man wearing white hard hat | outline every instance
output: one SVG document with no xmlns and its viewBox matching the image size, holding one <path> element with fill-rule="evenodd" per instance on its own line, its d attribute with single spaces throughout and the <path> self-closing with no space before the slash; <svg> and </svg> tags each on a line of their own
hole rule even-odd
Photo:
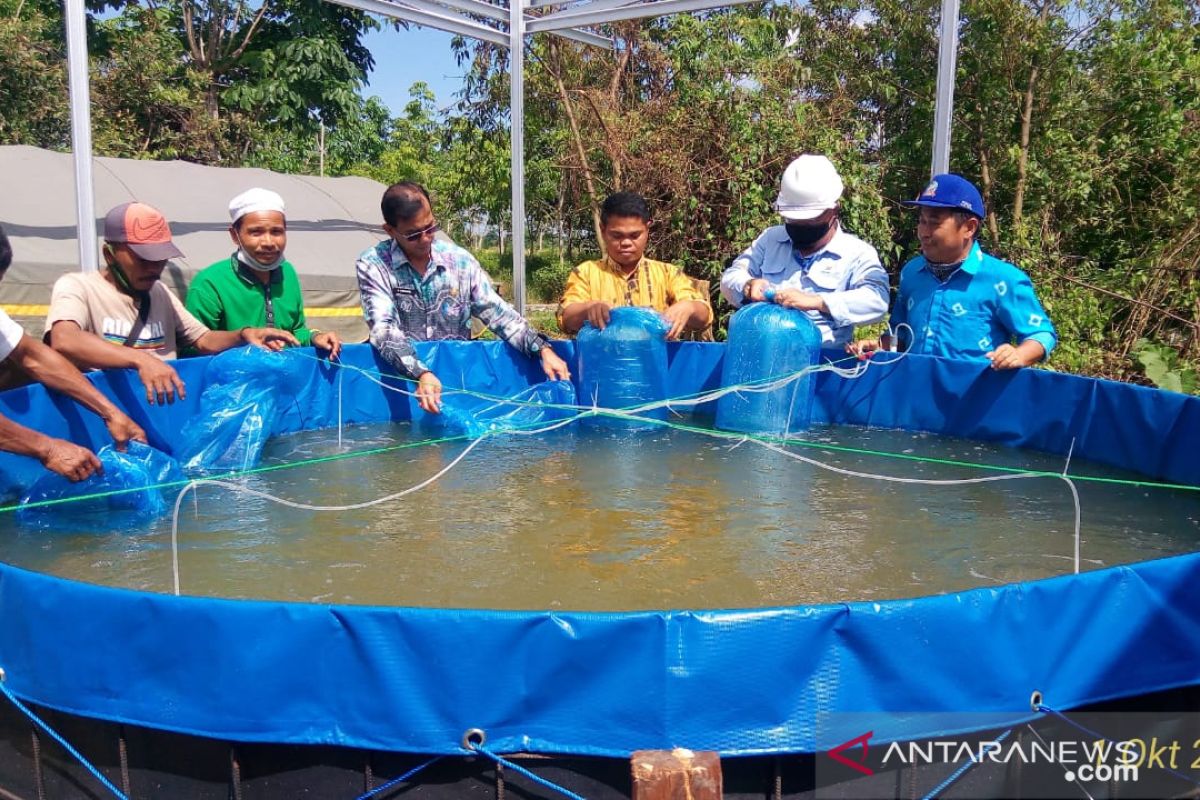
<svg viewBox="0 0 1200 800">
<path fill-rule="evenodd" d="M 805 154 L 793 161 L 784 172 L 776 207 L 784 223 L 768 228 L 726 269 L 721 278 L 721 293 L 736 308 L 750 302 L 772 302 L 806 312 L 821 332 L 825 347 L 843 346 L 853 339 L 854 326 L 879 321 L 886 314 L 890 298 L 888 277 L 874 247 L 841 229 L 838 215 L 844 185 L 833 164 L 825 156 Z"/>
<path fill-rule="evenodd" d="M 294 268 L 284 257 L 287 238 L 285 204 L 280 194 L 262 188 L 251 188 L 231 200 L 229 211 L 232 222 L 229 231 L 236 252 L 200 271 L 192 282 L 187 295 L 186 308 L 202 323 L 215 330 L 238 330 L 244 327 L 275 327 L 291 332 L 302 346 L 311 345 L 329 351 L 334 358 L 340 352 L 341 341 L 335 332 L 312 330 L 307 326 L 300 284 Z"/>
</svg>

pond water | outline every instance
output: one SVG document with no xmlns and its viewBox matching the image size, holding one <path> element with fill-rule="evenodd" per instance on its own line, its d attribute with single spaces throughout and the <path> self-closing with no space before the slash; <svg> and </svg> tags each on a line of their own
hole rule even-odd
<svg viewBox="0 0 1200 800">
<path fill-rule="evenodd" d="M 754 444 L 675 429 L 634 432 L 597 431 L 578 424 L 538 436 L 490 436 L 434 484 L 401 499 L 354 511 L 306 512 L 217 486 L 203 486 L 185 500 L 179 522 L 179 564 L 184 594 L 357 604 L 510 609 L 627 610 L 681 608 L 739 608 L 913 597 L 1070 573 L 1074 549 L 1074 506 L 1066 483 L 1049 477 L 950 486 L 886 483 L 831 473 Z M 464 440 L 423 443 L 444 433 L 403 423 L 346 428 L 340 449 L 335 430 L 281 436 L 268 443 L 263 466 L 301 464 L 237 478 L 246 487 L 305 504 L 348 505 L 372 500 L 418 484 L 449 464 L 469 443 Z M 1 558 L 18 566 L 84 581 L 163 592 L 172 591 L 171 514 L 148 524 L 109 530 L 52 531 L 31 529 L 0 513 Z M 1189 552 L 1200 542 L 1200 492 L 1080 481 L 1083 570 Z M 835 426 L 814 428 L 793 452 L 845 469 L 921 479 L 960 479 L 1002 474 L 936 460 L 1062 472 L 1062 458 L 934 435 Z M 1076 459 L 1071 474 L 1129 477 Z M 329 459 L 369 449 L 383 452 Z"/>
</svg>

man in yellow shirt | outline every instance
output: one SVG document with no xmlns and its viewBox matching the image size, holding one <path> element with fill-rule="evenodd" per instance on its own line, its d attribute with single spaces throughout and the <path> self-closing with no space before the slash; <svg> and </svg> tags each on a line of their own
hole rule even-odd
<svg viewBox="0 0 1200 800">
<path fill-rule="evenodd" d="M 676 339 L 686 330 L 702 330 L 711 323 L 712 311 L 708 298 L 703 296 L 678 266 L 645 258 L 644 252 L 648 239 L 650 215 L 645 199 L 632 192 L 617 192 L 606 199 L 601 210 L 601 230 L 607 255 L 603 259 L 582 262 L 570 274 L 557 314 L 558 325 L 564 333 L 575 335 L 586 321 L 602 331 L 608 321 L 611 308 L 619 306 L 635 306 L 650 307 L 661 313 L 670 327 L 666 338 Z"/>
</svg>

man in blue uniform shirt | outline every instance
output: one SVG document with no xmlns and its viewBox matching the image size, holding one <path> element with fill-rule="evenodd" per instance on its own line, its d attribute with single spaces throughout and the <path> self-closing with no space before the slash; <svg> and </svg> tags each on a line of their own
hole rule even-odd
<svg viewBox="0 0 1200 800">
<path fill-rule="evenodd" d="M 976 239 L 986 213 L 980 194 L 974 185 L 957 174 L 935 175 L 916 199 L 903 204 L 920 209 L 917 230 L 922 252 L 903 267 L 897 296 L 890 317 L 891 334 L 876 340 L 863 340 L 849 346 L 846 350 L 863 358 L 878 349 L 903 349 L 910 352 L 962 359 L 989 360 L 993 369 L 1012 369 L 1031 365 L 1047 357 L 1057 342 L 1057 333 L 1039 300 L 1028 276 L 1019 267 L 983 253 Z"/>
</svg>

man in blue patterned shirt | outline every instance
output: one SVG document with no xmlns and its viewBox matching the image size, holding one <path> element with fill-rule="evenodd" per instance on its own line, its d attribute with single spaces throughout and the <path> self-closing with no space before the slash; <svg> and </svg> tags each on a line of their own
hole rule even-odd
<svg viewBox="0 0 1200 800">
<path fill-rule="evenodd" d="M 499 337 L 518 350 L 539 359 L 547 378 L 567 380 L 570 376 L 566 364 L 552 350 L 547 341 L 498 294 L 476 259 L 461 247 L 435 237 L 440 228 L 433 215 L 427 191 L 419 183 L 403 182 L 388 187 L 382 201 L 383 229 L 391 238 L 363 252 L 357 261 L 356 270 L 365 319 L 370 330 L 370 340 L 387 361 L 407 377 L 418 381 L 417 398 L 421 408 L 430 413 L 440 413 L 441 381 L 417 356 L 412 341 L 471 338 L 470 318 L 477 317 Z"/>
<path fill-rule="evenodd" d="M 935 175 L 916 200 L 903 203 L 919 209 L 917 230 L 922 252 L 903 267 L 890 321 L 893 334 L 852 344 L 847 350 L 864 358 L 875 350 L 901 348 L 911 352 L 961 359 L 988 359 L 993 369 L 1012 369 L 1031 365 L 1045 358 L 1057 343 L 1057 333 L 1039 300 L 1028 275 L 1014 265 L 983 253 L 976 239 L 986 213 L 982 198 L 975 186 L 957 174 Z"/>
</svg>

